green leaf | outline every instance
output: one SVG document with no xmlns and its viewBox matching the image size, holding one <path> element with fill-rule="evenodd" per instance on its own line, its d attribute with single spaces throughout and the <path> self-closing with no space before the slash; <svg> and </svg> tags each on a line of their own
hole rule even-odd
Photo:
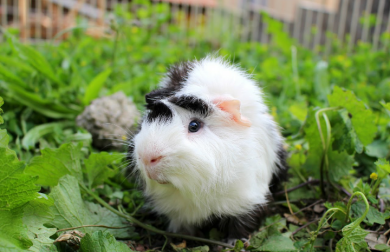
<svg viewBox="0 0 390 252">
<path fill-rule="evenodd" d="M 8 148 L 8 144 L 9 140 L 8 138 L 7 131 L 4 129 L 0 129 L 0 148 Z"/>
<path fill-rule="evenodd" d="M 347 150 L 348 154 L 352 154 L 356 151 L 358 153 L 362 153 L 364 147 L 362 143 L 359 139 L 353 126 L 350 118 L 346 109 L 342 109 L 338 111 L 339 116 L 336 123 L 332 127 L 332 136 L 333 138 L 332 149 L 342 151 Z"/>
<path fill-rule="evenodd" d="M 348 225 L 343 228 L 343 238 L 340 239 L 336 245 L 336 252 L 353 252 L 364 251 L 369 247 L 368 246 L 364 239 L 369 232 L 364 230 L 359 226 L 355 227 L 353 227 L 355 223 L 353 221 L 352 223 Z"/>
<path fill-rule="evenodd" d="M 16 85 L 18 85 L 23 88 L 28 88 L 28 87 L 23 80 L 18 77 L 18 76 L 14 74 L 9 70 L 5 68 L 0 64 L 0 78 L 7 82 L 12 83 Z"/>
<path fill-rule="evenodd" d="M 345 151 L 340 153 L 336 151 L 333 151 L 328 154 L 329 166 L 329 178 L 334 182 L 339 182 L 340 179 L 344 176 L 348 175 L 350 170 L 351 170 L 354 162 L 354 158 L 352 155 L 348 155 Z"/>
<path fill-rule="evenodd" d="M 126 221 L 107 209 L 91 202 L 83 202 L 80 191 L 77 179 L 69 175 L 66 175 L 60 179 L 58 185 L 54 187 L 49 195 L 54 199 L 54 206 L 51 208 L 55 216 L 54 220 L 50 224 L 60 229 L 86 225 L 103 225 L 115 227 L 128 227 L 123 229 L 109 229 L 94 227 L 88 227 L 80 228 L 79 230 L 84 233 L 91 233 L 98 230 L 109 232 L 117 237 L 123 237 L 121 238 L 129 237 L 128 231 L 133 232 L 134 227 L 128 225 Z"/>
<path fill-rule="evenodd" d="M 82 149 L 82 143 L 75 145 L 71 143 L 61 145 L 59 149 L 52 149 L 46 148 L 41 151 L 42 156 L 38 156 L 33 158 L 29 164 L 26 169 L 26 173 L 31 174 L 38 175 L 39 177 L 37 183 L 41 185 L 48 186 L 53 186 L 57 185 L 59 179 L 63 176 L 67 174 L 73 175 L 75 177 L 80 181 L 83 179 L 80 161 L 82 156 L 81 147 Z"/>
<path fill-rule="evenodd" d="M 237 240 L 233 249 L 233 251 L 242 251 L 240 250 L 244 249 L 244 244 L 241 240 Z"/>
<path fill-rule="evenodd" d="M 263 244 L 266 239 L 268 235 L 268 233 L 267 229 L 263 229 L 262 231 L 257 233 L 251 237 L 250 242 L 250 246 L 254 248 L 258 248 Z"/>
<path fill-rule="evenodd" d="M 49 79 L 59 85 L 65 86 L 64 85 L 54 72 L 51 65 L 47 61 L 42 55 L 42 54 L 37 51 L 32 47 L 28 45 L 24 45 L 18 42 L 17 47 L 19 50 L 21 58 L 25 59 L 30 65 Z"/>
<path fill-rule="evenodd" d="M 17 102 L 30 108 L 39 113 L 51 118 L 73 118 L 81 111 L 74 110 L 60 104 L 57 104 L 47 100 L 41 98 L 37 95 L 33 93 L 26 91 L 22 88 L 17 86 L 10 83 L 1 83 L 0 81 L 0 85 L 4 87 L 4 89 L 8 90 L 8 96 Z"/>
<path fill-rule="evenodd" d="M 380 251 L 389 252 L 390 252 L 390 246 L 389 246 L 386 244 L 377 244 L 376 246 L 375 244 L 375 249 Z"/>
<path fill-rule="evenodd" d="M 293 104 L 289 107 L 289 111 L 300 121 L 303 122 L 305 119 L 308 111 L 307 106 L 305 102 L 301 102 L 299 103 L 297 102 Z"/>
<path fill-rule="evenodd" d="M 88 105 L 92 100 L 97 98 L 99 94 L 100 91 L 105 83 L 107 79 L 111 73 L 112 72 L 111 69 L 108 69 L 102 72 L 93 79 L 89 84 L 85 93 L 83 101 L 84 105 Z"/>
<path fill-rule="evenodd" d="M 0 99 L 0 107 L 4 104 L 3 98 L 1 96 Z M 3 118 L 0 116 L 0 124 L 3 124 L 4 122 Z M 0 108 L 0 114 L 4 113 L 2 112 L 4 111 Z"/>
<path fill-rule="evenodd" d="M 382 140 L 374 140 L 370 145 L 366 146 L 366 150 L 365 153 L 369 156 L 379 158 L 384 158 L 388 155 L 387 154 L 389 151 L 387 142 Z"/>
<path fill-rule="evenodd" d="M 24 62 L 17 58 L 10 56 L 8 56 L 0 55 L 0 62 L 2 62 L 5 66 L 10 67 L 12 67 L 12 69 L 19 69 L 30 74 L 35 71 L 34 69 L 27 64 L 24 63 Z"/>
<path fill-rule="evenodd" d="M 316 109 L 311 108 L 308 113 L 305 125 L 304 124 L 305 139 L 309 144 L 310 148 L 308 154 L 304 167 L 312 176 L 319 178 L 320 176 L 320 170 L 321 158 L 323 154 L 323 147 L 318 127 L 316 121 L 315 117 Z M 324 138 L 325 140 L 327 137 L 326 126 L 324 120 L 320 120 L 320 122 Z"/>
<path fill-rule="evenodd" d="M 382 103 L 381 101 L 381 105 L 390 112 L 390 103 Z"/>
<path fill-rule="evenodd" d="M 33 245 L 33 242 L 29 239 L 28 234 L 28 230 L 22 219 L 23 217 L 23 207 L 19 207 L 11 210 L 0 210 L 0 248 L 2 248 L 2 251 L 19 251 L 27 249 Z"/>
<path fill-rule="evenodd" d="M 385 160 L 387 159 L 382 158 L 380 159 L 376 162 L 375 163 L 376 166 L 387 173 L 388 174 L 390 174 L 390 166 L 389 161 Z"/>
<path fill-rule="evenodd" d="M 23 173 L 25 166 L 23 162 L 18 161 L 14 155 L 8 154 L 6 148 L 0 148 L 0 209 L 12 209 L 20 206 L 39 196 L 38 192 L 40 189 L 40 187 L 35 185 L 37 177 L 32 177 Z"/>
<path fill-rule="evenodd" d="M 287 237 L 285 237 L 281 235 L 275 235 L 268 237 L 261 246 L 254 250 L 255 251 L 297 251 L 297 250 L 294 245 L 292 240 Z"/>
<path fill-rule="evenodd" d="M 187 248 L 187 251 L 192 252 L 206 252 L 210 251 L 210 249 L 206 244 L 205 246 L 201 246 L 192 248 Z"/>
<path fill-rule="evenodd" d="M 76 124 L 72 121 L 65 121 L 61 122 L 56 122 L 52 123 L 42 124 L 31 129 L 26 133 L 22 141 L 22 145 L 25 149 L 29 150 L 29 149 L 34 147 L 35 145 L 43 136 L 53 132 L 58 129 L 59 129 L 63 130 L 64 128 L 73 126 Z"/>
<path fill-rule="evenodd" d="M 88 184 L 90 188 L 96 187 L 98 185 L 103 184 L 103 182 L 109 178 L 114 176 L 118 172 L 108 167 L 108 166 L 121 159 L 124 156 L 120 154 L 111 154 L 104 152 L 99 153 L 92 153 L 86 161 L 85 159 L 85 170 L 88 180 Z"/>
<path fill-rule="evenodd" d="M 28 235 L 32 242 L 33 242 L 33 246 L 29 248 L 29 251 L 34 251 L 39 252 L 43 249 L 49 248 L 54 249 L 56 248 L 53 244 L 54 240 L 50 239 L 50 236 L 54 235 L 57 229 L 53 228 L 48 228 L 43 225 L 46 223 L 48 223 L 54 219 L 54 215 L 50 208 L 54 203 L 52 199 L 48 198 L 43 193 L 40 198 L 31 201 L 25 206 L 24 210 L 23 223 L 27 225 L 28 231 Z"/>
<path fill-rule="evenodd" d="M 384 213 L 379 212 L 376 208 L 372 207 L 370 207 L 365 219 L 364 222 L 371 226 L 375 223 L 381 224 L 385 224 L 386 220 L 390 218 L 390 212 L 387 211 Z M 366 207 L 364 203 L 362 202 L 357 202 L 352 205 L 351 209 L 354 214 L 354 216 L 359 217 L 364 213 Z"/>
<path fill-rule="evenodd" d="M 372 207 L 370 207 L 369 211 L 367 214 L 366 218 L 368 219 L 367 223 L 371 225 L 372 225 L 375 223 L 381 224 L 385 224 L 386 220 L 390 218 L 390 212 L 387 211 L 383 213 L 379 212 L 376 208 Z"/>
<path fill-rule="evenodd" d="M 84 238 L 82 238 L 80 246 L 80 252 L 128 252 L 132 251 L 127 245 L 121 242 L 116 241 L 115 237 L 114 237 L 109 233 L 104 233 L 101 231 L 97 231 L 91 234 L 86 234 Z"/>
<path fill-rule="evenodd" d="M 0 148 L 6 148 L 6 153 L 7 155 L 11 155 L 15 157 L 15 160 L 17 160 L 16 154 L 15 151 L 12 150 L 8 148 L 9 138 L 8 133 L 7 135 L 7 130 L 3 129 L 0 129 Z"/>
<path fill-rule="evenodd" d="M 337 86 L 335 86 L 332 94 L 328 95 L 328 99 L 330 106 L 337 107 L 339 106 L 347 109 L 349 113 L 349 117 L 351 118 L 352 125 L 361 143 L 365 146 L 371 143 L 377 131 L 377 128 L 375 124 L 375 116 L 372 111 L 366 108 L 363 102 L 357 99 L 353 92 L 344 90 Z"/>
</svg>

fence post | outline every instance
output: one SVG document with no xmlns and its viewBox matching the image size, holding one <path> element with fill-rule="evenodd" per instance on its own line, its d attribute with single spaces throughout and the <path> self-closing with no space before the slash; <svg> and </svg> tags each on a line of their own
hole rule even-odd
<svg viewBox="0 0 390 252">
<path fill-rule="evenodd" d="M 20 28 L 20 37 L 23 42 L 25 42 L 26 41 L 28 37 L 27 24 L 27 9 L 28 5 L 27 1 L 29 0 L 20 0 L 19 3 L 19 10 Z"/>
<path fill-rule="evenodd" d="M 375 28 L 374 32 L 373 45 L 373 50 L 376 51 L 378 47 L 379 40 L 380 34 L 380 28 L 382 23 L 383 15 L 383 11 L 385 3 L 385 1 L 384 0 L 380 0 L 378 11 L 378 13 Z"/>
</svg>

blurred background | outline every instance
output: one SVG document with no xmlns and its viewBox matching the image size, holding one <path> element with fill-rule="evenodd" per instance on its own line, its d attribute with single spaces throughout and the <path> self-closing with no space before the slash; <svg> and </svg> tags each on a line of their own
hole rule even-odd
<svg viewBox="0 0 390 252">
<path fill-rule="evenodd" d="M 20 38 L 25 41 L 36 41 L 56 38 L 66 38 L 67 34 L 59 37 L 59 32 L 80 25 L 79 19 L 83 19 L 87 28 L 87 34 L 96 37 L 108 36 L 107 32 L 115 15 L 122 14 L 133 18 L 128 18 L 129 25 L 140 26 L 136 13 L 150 17 L 150 25 L 155 25 L 163 14 L 167 17 L 161 28 L 162 35 L 176 39 L 184 39 L 193 46 L 197 43 L 187 33 L 177 36 L 177 31 L 167 29 L 169 24 L 175 24 L 180 27 L 189 29 L 199 27 L 203 29 L 204 35 L 209 36 L 219 42 L 228 39 L 239 39 L 244 42 L 251 41 L 258 41 L 262 43 L 270 43 L 270 37 L 268 33 L 269 23 L 260 13 L 266 14 L 282 23 L 283 30 L 305 47 L 315 49 L 319 46 L 325 46 L 325 53 L 330 54 L 332 36 L 336 36 L 342 42 L 347 43 L 350 51 L 358 41 L 373 43 L 374 48 L 388 46 L 380 40 L 381 34 L 390 31 L 390 0 L 384 0 L 175 0 L 149 1 L 156 8 L 152 8 L 150 13 L 143 13 L 136 5 L 143 1 L 116 0 L 0 0 L 0 25 L 5 28 L 12 27 L 20 30 Z M 162 2 L 169 4 L 163 11 L 156 6 Z"/>
</svg>

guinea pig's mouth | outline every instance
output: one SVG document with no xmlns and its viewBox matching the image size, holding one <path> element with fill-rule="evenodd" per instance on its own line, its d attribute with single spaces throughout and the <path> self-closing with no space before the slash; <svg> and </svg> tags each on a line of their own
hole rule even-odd
<svg viewBox="0 0 390 252">
<path fill-rule="evenodd" d="M 160 184 L 169 184 L 170 182 L 164 179 L 161 179 L 160 176 L 160 172 L 155 172 L 157 171 L 151 172 L 147 169 L 145 169 L 146 171 L 146 173 L 149 179 L 153 180 Z"/>
</svg>

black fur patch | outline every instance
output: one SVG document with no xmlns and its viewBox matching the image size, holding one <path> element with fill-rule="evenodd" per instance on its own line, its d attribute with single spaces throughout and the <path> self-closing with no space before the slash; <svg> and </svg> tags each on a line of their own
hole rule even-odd
<svg viewBox="0 0 390 252">
<path fill-rule="evenodd" d="M 212 109 L 211 108 L 206 102 L 201 99 L 194 96 L 188 96 L 184 95 L 179 97 L 175 96 L 171 97 L 168 101 L 191 112 L 200 114 L 200 115 L 204 116 L 208 116 L 210 113 Z"/>
<path fill-rule="evenodd" d="M 248 238 L 250 234 L 259 229 L 261 222 L 268 214 L 268 210 L 267 206 L 257 205 L 254 210 L 246 214 L 238 216 L 222 218 L 220 222 L 220 226 L 222 230 L 226 235 L 227 239 L 235 239 Z"/>
<path fill-rule="evenodd" d="M 195 63 L 192 62 L 182 62 L 184 63 L 177 64 L 170 67 L 166 75 L 167 79 L 166 87 L 158 89 L 152 91 L 145 96 L 146 106 L 147 109 L 152 110 L 156 102 L 162 99 L 164 99 L 172 96 L 179 91 L 183 86 L 184 81 L 188 78 L 189 73 L 192 69 Z"/>
<path fill-rule="evenodd" d="M 186 80 L 188 78 L 189 72 L 193 69 L 194 65 L 194 62 L 188 61 L 186 62 L 185 62 L 173 65 L 170 67 L 166 75 L 169 81 L 168 82 L 166 86 L 166 88 L 172 90 L 176 92 L 180 90 L 183 86 L 183 84 Z"/>
<path fill-rule="evenodd" d="M 174 92 L 165 88 L 161 88 L 163 89 L 158 89 L 151 92 L 145 96 L 145 100 L 147 104 L 146 103 L 146 108 L 152 110 L 155 105 L 156 102 L 160 101 L 160 100 L 173 95 L 174 93 Z"/>
<path fill-rule="evenodd" d="M 152 122 L 157 120 L 161 122 L 168 122 L 172 120 L 173 116 L 173 114 L 171 110 L 167 105 L 160 101 L 156 101 L 147 109 L 150 109 L 150 111 L 146 118 L 147 122 L 151 123 Z"/>
<path fill-rule="evenodd" d="M 248 238 L 250 234 L 259 229 L 261 222 L 270 214 L 269 208 L 265 205 L 256 205 L 254 209 L 250 212 L 237 216 L 230 216 L 214 217 L 208 222 L 201 226 L 200 231 L 203 233 L 207 233 L 211 228 L 216 228 L 223 234 L 224 238 L 235 239 Z M 271 196 L 267 196 L 267 199 L 269 202 L 273 200 Z"/>
<path fill-rule="evenodd" d="M 287 163 L 287 152 L 281 145 L 277 154 L 280 162 L 277 165 L 278 169 L 278 173 L 274 174 L 273 175 L 270 185 L 270 189 L 271 193 L 275 193 L 279 188 L 282 182 L 287 181 L 288 179 L 288 171 L 289 167 Z"/>
</svg>

